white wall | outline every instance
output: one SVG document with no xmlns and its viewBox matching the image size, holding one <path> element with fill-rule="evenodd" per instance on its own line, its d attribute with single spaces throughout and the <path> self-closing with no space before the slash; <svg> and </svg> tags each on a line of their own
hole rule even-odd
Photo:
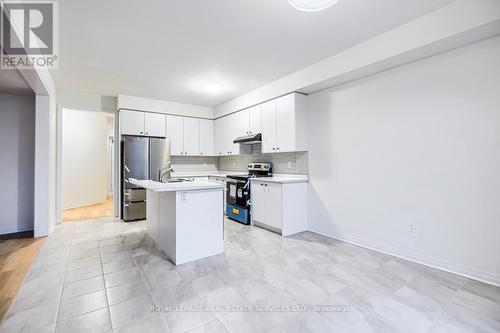
<svg viewBox="0 0 500 333">
<path fill-rule="evenodd" d="M 0 191 L 0 234 L 4 234 L 30 230 L 34 230 L 34 166 L 35 150 L 34 146 L 35 140 L 35 97 L 0 94 L 0 178 L 2 182 L 2 187 Z"/>
<path fill-rule="evenodd" d="M 310 150 L 309 154 L 310 192 L 309 228 L 314 231 L 453 271 L 500 285 L 500 36 L 364 79 L 346 86 L 310 95 Z M 408 233 L 409 222 L 417 223 L 416 234 Z"/>
<path fill-rule="evenodd" d="M 64 109 L 62 119 L 62 199 L 63 209 L 78 207 L 102 202 L 106 200 L 108 163 L 107 154 L 107 125 L 106 116 L 104 113 Z"/>
</svg>

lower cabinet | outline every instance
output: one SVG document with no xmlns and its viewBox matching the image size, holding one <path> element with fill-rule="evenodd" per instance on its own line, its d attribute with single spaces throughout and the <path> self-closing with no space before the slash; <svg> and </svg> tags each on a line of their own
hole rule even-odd
<svg viewBox="0 0 500 333">
<path fill-rule="evenodd" d="M 223 177 L 209 176 L 208 179 L 209 182 L 212 182 L 223 185 L 224 186 L 223 197 L 223 212 L 225 216 L 226 214 L 226 199 L 227 199 L 226 195 L 227 189 L 226 185 L 227 181 L 227 178 Z"/>
<path fill-rule="evenodd" d="M 307 183 L 280 183 L 252 180 L 251 185 L 251 216 L 253 224 L 282 234 L 284 236 L 290 235 L 307 230 Z"/>
</svg>

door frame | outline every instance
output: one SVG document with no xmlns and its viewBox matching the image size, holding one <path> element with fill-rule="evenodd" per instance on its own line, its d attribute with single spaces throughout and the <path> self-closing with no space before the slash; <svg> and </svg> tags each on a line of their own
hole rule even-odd
<svg viewBox="0 0 500 333">
<path fill-rule="evenodd" d="M 62 205 L 62 144 L 63 140 L 62 133 L 62 129 L 64 110 L 77 110 L 87 112 L 100 112 L 113 117 L 114 133 L 114 149 L 115 157 L 113 162 L 114 174 L 114 185 L 113 193 L 114 217 L 119 217 L 119 202 L 120 198 L 119 193 L 119 186 L 117 186 L 119 179 L 119 145 L 118 112 L 111 110 L 92 110 L 92 108 L 87 109 L 80 107 L 74 107 L 58 105 L 57 110 L 57 122 L 56 145 L 56 220 L 56 224 L 62 223 L 62 214 L 63 210 Z M 108 143 L 108 136 L 106 140 Z"/>
</svg>

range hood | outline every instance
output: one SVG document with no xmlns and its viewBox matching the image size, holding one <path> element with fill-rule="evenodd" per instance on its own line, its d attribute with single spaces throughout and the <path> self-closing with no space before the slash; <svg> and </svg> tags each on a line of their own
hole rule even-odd
<svg viewBox="0 0 500 333">
<path fill-rule="evenodd" d="M 243 144 L 252 144 L 261 143 L 262 141 L 262 137 L 261 133 L 257 133 L 259 134 L 253 134 L 236 138 L 233 142 L 233 143 L 238 144 L 236 143 Z"/>
</svg>

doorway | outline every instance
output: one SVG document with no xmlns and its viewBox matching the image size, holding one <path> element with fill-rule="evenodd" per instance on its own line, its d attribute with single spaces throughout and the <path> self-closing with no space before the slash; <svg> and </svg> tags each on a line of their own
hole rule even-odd
<svg viewBox="0 0 500 333">
<path fill-rule="evenodd" d="M 114 216 L 115 164 L 115 123 L 114 115 L 96 111 L 91 111 L 67 109 L 62 109 L 62 116 L 62 222 L 89 221 Z"/>
</svg>

